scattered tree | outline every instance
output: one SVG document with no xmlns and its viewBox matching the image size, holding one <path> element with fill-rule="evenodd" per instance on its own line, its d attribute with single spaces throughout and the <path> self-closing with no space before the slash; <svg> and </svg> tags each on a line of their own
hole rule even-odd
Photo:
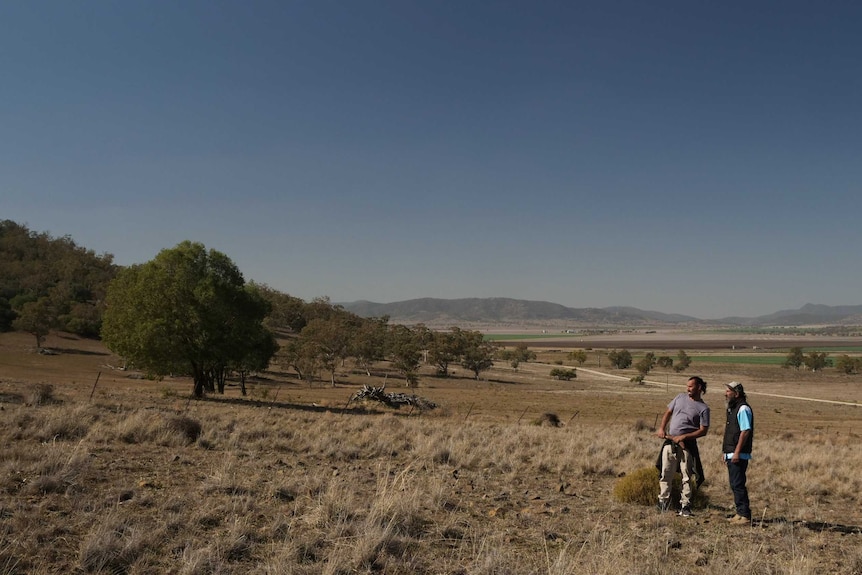
<svg viewBox="0 0 862 575">
<path fill-rule="evenodd" d="M 480 373 L 489 369 L 494 365 L 494 359 L 496 351 L 496 346 L 491 342 L 485 340 L 483 334 L 477 331 L 465 331 L 465 342 L 461 362 L 461 366 L 474 373 L 475 379 L 479 379 Z"/>
<path fill-rule="evenodd" d="M 292 368 L 295 370 L 300 380 L 306 381 L 310 386 L 321 367 L 319 364 L 319 356 L 316 344 L 310 340 L 297 337 L 292 337 L 286 344 L 282 346 L 278 353 L 277 358 L 279 362 Z"/>
<path fill-rule="evenodd" d="M 639 373 L 641 377 L 640 381 L 641 383 L 651 369 L 655 366 L 656 362 L 655 354 L 653 352 L 649 352 L 641 359 L 635 364 L 635 368 Z"/>
<path fill-rule="evenodd" d="M 835 366 L 838 371 L 845 374 L 855 374 L 862 371 L 862 358 L 856 357 L 852 357 L 846 354 L 839 355 L 835 362 Z"/>
<path fill-rule="evenodd" d="M 405 377 L 406 385 L 410 387 L 417 386 L 419 379 L 419 368 L 421 363 L 422 351 L 416 334 L 407 326 L 397 324 L 390 327 L 387 339 L 388 352 L 392 359 L 392 365 Z"/>
<path fill-rule="evenodd" d="M 804 354 L 802 347 L 792 347 L 786 357 L 782 367 L 788 368 L 792 367 L 798 370 L 805 362 Z"/>
<path fill-rule="evenodd" d="M 613 350 L 608 353 L 608 359 L 612 366 L 618 369 L 626 369 L 632 365 L 632 356 L 630 352 L 624 349 L 625 350 Z"/>
<path fill-rule="evenodd" d="M 464 335 L 461 329 L 457 327 L 452 327 L 449 332 L 435 332 L 429 343 L 429 360 L 435 367 L 437 375 L 441 377 L 448 377 L 450 365 L 460 360 L 463 353 L 464 341 Z"/>
<path fill-rule="evenodd" d="M 568 354 L 568 360 L 574 361 L 578 363 L 578 365 L 582 365 L 586 362 L 587 358 L 587 354 L 585 350 L 574 350 Z"/>
<path fill-rule="evenodd" d="M 50 299 L 46 297 L 42 297 L 35 301 L 29 302 L 23 305 L 18 316 L 12 323 L 14 329 L 28 333 L 35 337 L 37 349 L 41 349 L 45 337 L 49 334 L 51 329 L 56 323 L 56 318 L 55 311 Z"/>
<path fill-rule="evenodd" d="M 804 361 L 805 366 L 812 371 L 819 371 L 826 367 L 829 363 L 827 358 L 828 354 L 824 352 L 819 352 L 813 351 L 807 356 L 805 356 Z"/>
<path fill-rule="evenodd" d="M 504 349 L 499 352 L 499 357 L 504 361 L 508 361 L 513 368 L 517 370 L 521 362 L 528 362 L 536 359 L 537 355 L 534 351 L 530 350 L 526 343 L 518 343 L 514 349 Z"/>
<path fill-rule="evenodd" d="M 683 350 L 679 350 L 677 357 L 676 365 L 674 367 L 674 371 L 678 373 L 686 370 L 690 365 L 692 361 L 689 355 Z"/>
<path fill-rule="evenodd" d="M 353 332 L 350 344 L 350 352 L 357 365 L 365 371 L 366 375 L 371 376 L 371 368 L 374 363 L 382 360 L 385 355 L 386 332 L 388 327 L 388 316 L 381 318 L 371 318 L 362 320 Z"/>
</svg>

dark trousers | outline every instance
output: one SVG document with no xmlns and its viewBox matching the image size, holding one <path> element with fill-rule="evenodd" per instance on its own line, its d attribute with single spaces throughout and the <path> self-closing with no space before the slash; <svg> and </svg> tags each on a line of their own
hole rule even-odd
<svg viewBox="0 0 862 575">
<path fill-rule="evenodd" d="M 739 460 L 736 464 L 728 459 L 727 464 L 728 474 L 730 486 L 733 493 L 736 511 L 736 515 L 751 519 L 751 514 L 748 493 L 746 485 L 746 473 L 749 461 L 747 460 Z"/>
</svg>

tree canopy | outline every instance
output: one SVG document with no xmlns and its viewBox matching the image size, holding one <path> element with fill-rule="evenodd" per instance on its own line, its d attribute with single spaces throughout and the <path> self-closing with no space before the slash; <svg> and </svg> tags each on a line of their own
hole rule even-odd
<svg viewBox="0 0 862 575">
<path fill-rule="evenodd" d="M 107 347 L 139 368 L 160 376 L 175 373 L 190 374 L 194 380 L 194 396 L 202 396 L 205 391 L 215 391 L 216 383 L 223 392 L 224 377 L 228 369 L 264 365 L 270 358 L 261 356 L 261 349 L 267 350 L 270 357 L 276 348 L 273 335 L 262 324 L 271 307 L 257 289 L 245 285 L 242 274 L 228 257 L 215 250 L 207 251 L 202 244 L 186 241 L 171 249 L 162 250 L 152 261 L 122 270 L 109 287 L 103 320 L 102 337 Z"/>
<path fill-rule="evenodd" d="M 612 366 L 618 369 L 625 369 L 631 366 L 633 361 L 631 353 L 627 349 L 619 350 L 615 349 L 608 353 L 608 358 Z"/>
</svg>

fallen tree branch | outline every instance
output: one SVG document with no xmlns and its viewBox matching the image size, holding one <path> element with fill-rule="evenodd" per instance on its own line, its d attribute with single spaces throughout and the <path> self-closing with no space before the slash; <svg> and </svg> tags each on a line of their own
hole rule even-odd
<svg viewBox="0 0 862 575">
<path fill-rule="evenodd" d="M 404 405 L 409 405 L 420 410 L 429 410 L 437 408 L 437 404 L 429 400 L 413 395 L 409 395 L 402 393 L 385 393 L 385 386 L 379 387 L 364 385 L 361 390 L 352 395 L 348 403 L 355 401 L 376 401 L 384 404 L 390 407 L 397 409 Z"/>
</svg>

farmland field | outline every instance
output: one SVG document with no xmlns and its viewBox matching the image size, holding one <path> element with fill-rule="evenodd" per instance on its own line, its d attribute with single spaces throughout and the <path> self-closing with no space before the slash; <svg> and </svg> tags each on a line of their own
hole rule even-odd
<svg viewBox="0 0 862 575">
<path fill-rule="evenodd" d="M 370 378 L 348 364 L 337 372 L 337 385 L 304 383 L 278 365 L 252 379 L 244 398 L 233 381 L 224 394 L 191 400 L 191 381 L 181 377 L 152 381 L 120 368 L 122 362 L 96 342 L 53 333 L 46 343 L 57 355 L 35 354 L 32 337 L 0 333 L 0 418 L 3 448 L 0 475 L 0 573 L 426 573 L 430 574 L 727 573 L 744 564 L 749 571 L 771 573 L 862 573 L 862 455 L 857 448 L 862 429 L 862 376 L 784 369 L 771 362 L 789 347 L 844 349 L 859 347 L 860 341 L 728 338 L 698 334 L 626 334 L 595 336 L 588 341 L 559 337 L 528 341 L 538 358 L 514 368 L 501 361 L 475 381 L 457 367 L 452 377 L 438 379 L 427 365 L 416 389 L 406 389 L 390 366 L 380 363 Z M 650 506 L 616 500 L 611 493 L 624 476 L 653 464 L 660 442 L 652 430 L 665 405 L 694 373 L 710 382 L 705 399 L 713 409 L 712 433 L 700 441 L 707 478 L 703 502 L 691 519 L 658 513 Z M 756 416 L 755 460 L 748 473 L 756 524 L 741 528 L 725 524 L 732 500 L 718 453 L 723 424 L 723 382 L 743 381 Z M 642 385 L 629 382 L 635 371 L 608 369 L 607 350 L 627 348 L 634 354 L 688 351 L 694 360 L 686 375 L 665 368 L 651 371 Z M 385 384 L 387 391 L 414 394 L 439 405 L 426 412 L 349 401 L 362 384 Z M 576 379 L 561 382 L 548 376 L 558 366 L 578 369 Z M 589 349 L 584 365 L 573 364 L 566 356 L 573 348 Z"/>
</svg>

